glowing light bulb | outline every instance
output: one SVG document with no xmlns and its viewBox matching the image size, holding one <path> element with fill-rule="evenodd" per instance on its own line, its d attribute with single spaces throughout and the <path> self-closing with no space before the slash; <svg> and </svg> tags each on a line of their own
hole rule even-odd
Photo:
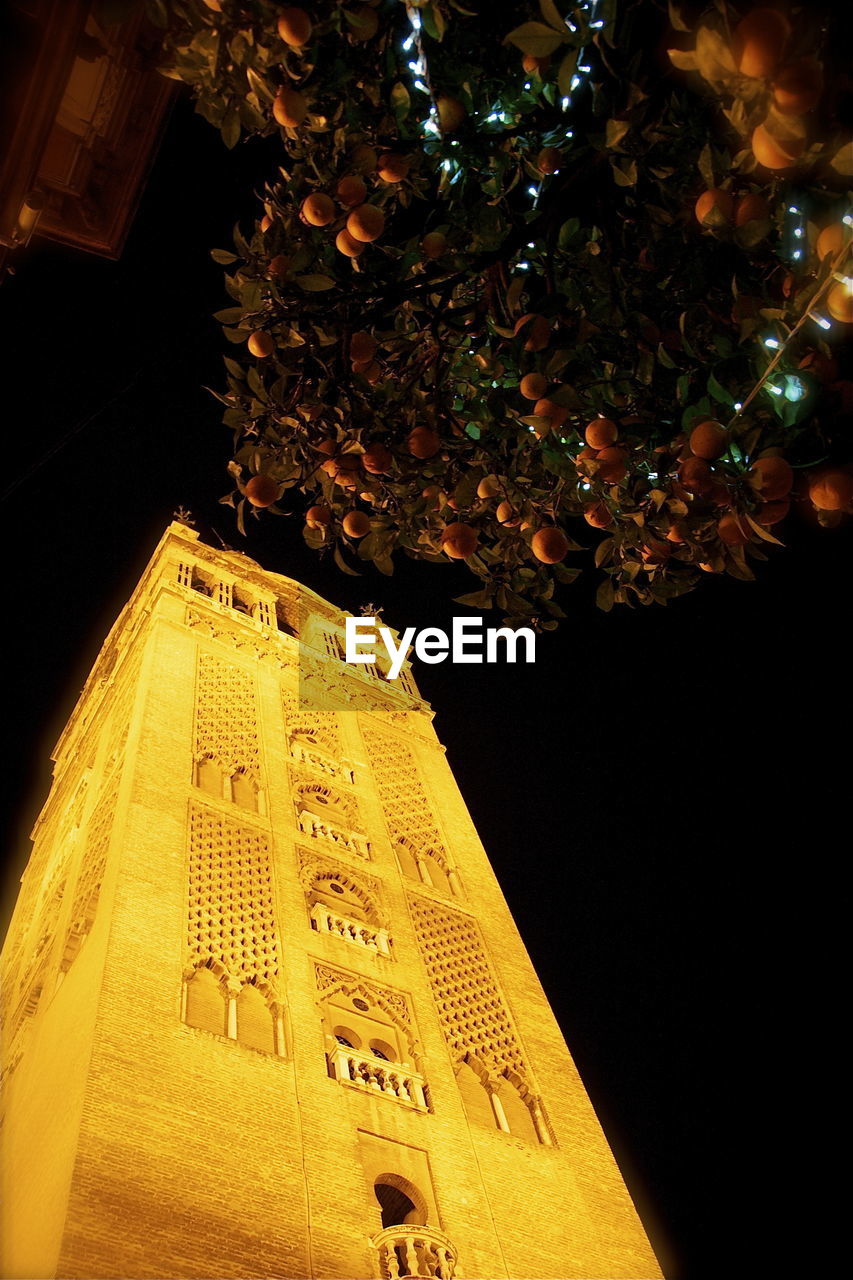
<svg viewBox="0 0 853 1280">
<path fill-rule="evenodd" d="M 816 314 L 812 314 L 811 317 L 822 329 L 827 330 L 831 329 L 831 322 L 824 317 Z"/>
<path fill-rule="evenodd" d="M 528 194 L 535 198 L 538 194 L 538 187 L 533 185 L 528 187 Z"/>
<path fill-rule="evenodd" d="M 775 385 L 768 384 L 767 388 L 769 392 L 773 394 L 778 396 L 784 394 L 781 388 Z"/>
<path fill-rule="evenodd" d="M 769 337 L 764 339 L 764 345 L 769 348 L 774 350 L 779 349 L 780 345 L 777 339 L 773 337 Z"/>
<path fill-rule="evenodd" d="M 803 227 L 799 226 L 794 229 L 793 235 L 798 238 L 802 238 L 805 233 Z"/>
</svg>

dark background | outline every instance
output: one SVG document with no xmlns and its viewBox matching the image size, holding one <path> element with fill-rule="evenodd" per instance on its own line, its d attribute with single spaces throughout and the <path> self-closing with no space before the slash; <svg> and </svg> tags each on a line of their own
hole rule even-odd
<svg viewBox="0 0 853 1280">
<path fill-rule="evenodd" d="M 569 616 L 557 633 L 539 638 L 536 666 L 421 667 L 416 677 L 437 712 L 436 727 L 569 1045 L 667 1273 L 672 1279 L 762 1273 L 784 1262 L 818 1275 L 835 1265 L 848 1212 L 833 1161 L 847 1158 L 840 1127 L 848 1075 L 841 1048 L 840 938 L 847 922 L 839 872 L 850 849 L 850 525 L 830 533 L 790 520 L 783 532 L 790 549 L 774 555 L 755 584 L 708 579 L 699 591 L 665 609 L 600 614 L 593 605 L 594 569 L 562 595 Z M 0 291 L 5 381 L 3 510 L 6 613 L 6 820 L 10 831 L 8 914 L 28 851 L 28 833 L 50 785 L 49 753 L 104 638 L 177 506 L 190 507 L 205 540 L 223 539 L 352 611 L 377 601 L 393 626 L 449 625 L 455 595 L 476 585 L 464 569 L 401 563 L 396 578 L 347 578 L 303 547 L 299 520 L 254 520 L 245 542 L 217 498 L 231 487 L 223 469 L 231 448 L 218 405 L 201 387 L 222 385 L 223 338 L 209 313 L 228 302 L 208 249 L 229 246 L 232 222 L 254 214 L 260 143 L 230 153 L 182 98 L 177 107 L 121 262 L 107 262 L 34 241 Z"/>
</svg>

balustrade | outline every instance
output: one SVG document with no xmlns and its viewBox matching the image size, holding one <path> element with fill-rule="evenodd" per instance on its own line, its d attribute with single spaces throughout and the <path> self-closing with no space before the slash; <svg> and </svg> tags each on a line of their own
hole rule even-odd
<svg viewBox="0 0 853 1280">
<path fill-rule="evenodd" d="M 363 922 L 355 921 L 337 913 L 322 903 L 314 903 L 311 913 L 311 918 L 317 930 L 340 936 L 346 940 L 390 958 L 389 938 L 386 930 L 375 928 Z"/>
<path fill-rule="evenodd" d="M 439 1280 L 453 1280 L 457 1259 L 456 1251 L 447 1236 L 429 1225 L 417 1226 L 405 1224 L 388 1227 L 372 1239 L 377 1249 L 383 1276 L 387 1280 L 404 1280 L 435 1277 Z"/>
<path fill-rule="evenodd" d="M 299 813 L 299 829 L 305 834 L 313 838 L 322 838 L 364 858 L 369 857 L 369 844 L 366 837 L 337 826 L 309 811 L 304 810 Z"/>
<path fill-rule="evenodd" d="M 394 1064 L 362 1051 L 340 1045 L 330 1053 L 331 1065 L 336 1078 L 340 1081 L 377 1094 L 392 1098 L 420 1110 L 428 1110 L 423 1077 L 400 1064 Z"/>
</svg>

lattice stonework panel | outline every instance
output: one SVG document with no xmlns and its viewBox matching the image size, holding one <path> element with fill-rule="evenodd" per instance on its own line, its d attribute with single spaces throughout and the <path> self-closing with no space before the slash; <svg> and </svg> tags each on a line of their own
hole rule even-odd
<svg viewBox="0 0 853 1280">
<path fill-rule="evenodd" d="M 260 753 L 254 676 L 250 671 L 205 652 L 199 652 L 198 668 L 195 743 L 196 759 L 211 757 L 230 773 L 242 768 L 260 782 Z"/>
<path fill-rule="evenodd" d="M 139 671 L 141 664 L 142 651 L 139 647 L 136 652 L 127 659 L 111 698 L 112 711 L 105 758 L 109 763 L 118 758 L 124 745 L 129 727 L 132 707 L 137 690 Z"/>
<path fill-rule="evenodd" d="M 66 936 L 62 965 L 67 969 L 73 961 L 85 936 L 90 932 L 96 914 L 106 863 L 108 848 L 115 815 L 120 772 L 116 768 L 102 785 L 86 829 Z"/>
<path fill-rule="evenodd" d="M 193 804 L 190 814 L 189 898 L 187 942 L 191 966 L 210 961 L 223 968 L 233 980 L 243 983 L 252 978 L 275 990 L 280 972 L 280 955 L 274 916 L 272 874 L 269 844 L 265 833 L 239 824 L 212 810 Z"/>
<path fill-rule="evenodd" d="M 283 693 L 284 710 L 287 734 L 289 738 L 297 737 L 311 744 L 337 762 L 343 753 L 338 715 L 335 711 L 301 708 L 296 693 L 286 688 Z"/>
<path fill-rule="evenodd" d="M 414 754 L 401 739 L 386 733 L 363 721 L 362 734 L 376 785 L 393 841 L 405 840 L 417 851 L 434 853 L 447 862 L 447 852 L 433 815 L 430 799 L 422 782 Z"/>
<path fill-rule="evenodd" d="M 524 1071 L 523 1055 L 494 975 L 489 964 L 477 925 L 471 918 L 415 896 L 409 898 L 420 949 L 426 964 L 443 1031 L 455 1058 L 467 1051 L 473 1053 L 487 1066 L 499 1071 L 510 1068 L 520 1073 Z"/>
</svg>

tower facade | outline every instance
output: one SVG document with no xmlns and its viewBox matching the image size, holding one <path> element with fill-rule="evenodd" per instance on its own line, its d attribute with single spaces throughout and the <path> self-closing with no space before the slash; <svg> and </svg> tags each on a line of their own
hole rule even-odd
<svg viewBox="0 0 853 1280">
<path fill-rule="evenodd" d="M 172 524 L 110 634 L 55 751 L 55 772 L 4 950 L 3 1275 L 23 1277 L 440 1277 L 652 1278 L 661 1273 L 484 853 L 409 670 L 390 682 L 379 666 L 355 667 L 342 661 L 344 615 L 310 591 L 239 554 L 208 548 L 185 526 Z"/>
</svg>

